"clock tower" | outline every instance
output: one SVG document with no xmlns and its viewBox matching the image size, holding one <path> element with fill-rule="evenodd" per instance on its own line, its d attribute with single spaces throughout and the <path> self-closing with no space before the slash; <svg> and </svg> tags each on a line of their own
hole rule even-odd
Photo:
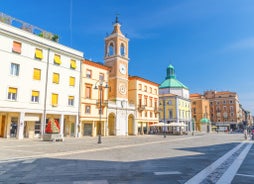
<svg viewBox="0 0 254 184">
<path fill-rule="evenodd" d="M 120 101 L 123 103 L 128 101 L 128 64 L 129 60 L 128 55 L 128 43 L 129 39 L 125 37 L 122 33 L 120 29 L 120 24 L 117 16 L 114 23 L 114 28 L 111 34 L 105 38 L 105 65 L 111 68 L 111 69 L 109 73 L 109 84 L 110 88 L 109 93 L 109 100 L 113 100 Z"/>
<path fill-rule="evenodd" d="M 120 24 L 117 16 L 113 25 L 113 29 L 112 33 L 105 38 L 105 51 L 104 49 L 105 54 L 104 58 L 106 66 L 110 67 L 108 83 L 109 84 L 108 99 L 109 100 L 107 108 L 108 120 L 106 128 L 109 135 L 132 135 L 136 134 L 135 111 L 135 105 L 128 103 L 128 64 L 129 60 L 128 53 L 128 45 L 129 39 L 125 37 L 122 33 L 120 29 Z"/>
</svg>

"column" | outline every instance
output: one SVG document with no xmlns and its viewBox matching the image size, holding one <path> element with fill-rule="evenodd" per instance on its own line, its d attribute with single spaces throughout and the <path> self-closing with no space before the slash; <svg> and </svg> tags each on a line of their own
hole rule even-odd
<svg viewBox="0 0 254 184">
<path fill-rule="evenodd" d="M 80 137 L 80 130 L 79 125 L 80 127 L 79 122 L 79 116 L 78 115 L 74 116 L 76 117 L 75 120 L 75 137 Z"/>
<path fill-rule="evenodd" d="M 24 137 L 23 133 L 24 131 L 24 121 L 25 113 L 24 112 L 20 112 L 19 122 L 18 127 L 18 133 L 17 138 L 19 139 L 23 139 Z"/>
<path fill-rule="evenodd" d="M 60 121 L 60 134 L 63 139 L 64 136 L 64 114 L 61 114 Z"/>
</svg>

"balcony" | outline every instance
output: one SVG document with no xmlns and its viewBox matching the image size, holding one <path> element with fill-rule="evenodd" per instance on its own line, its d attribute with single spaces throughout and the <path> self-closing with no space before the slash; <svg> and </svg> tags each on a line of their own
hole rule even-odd
<svg viewBox="0 0 254 184">
<path fill-rule="evenodd" d="M 146 109 L 144 108 L 147 106 L 143 105 L 139 105 L 138 107 L 138 111 L 142 111 Z"/>
<path fill-rule="evenodd" d="M 107 100 L 103 100 L 101 103 L 101 107 L 103 108 L 107 106 L 108 105 L 108 101 Z M 96 104 L 97 108 L 100 108 L 100 100 L 96 100 Z"/>
<path fill-rule="evenodd" d="M 159 113 L 160 112 L 158 107 L 155 107 L 154 109 L 154 113 Z"/>
</svg>

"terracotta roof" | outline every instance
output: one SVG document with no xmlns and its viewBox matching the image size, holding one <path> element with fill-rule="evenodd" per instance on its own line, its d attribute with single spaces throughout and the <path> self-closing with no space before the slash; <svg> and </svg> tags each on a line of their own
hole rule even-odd
<svg viewBox="0 0 254 184">
<path fill-rule="evenodd" d="M 152 85 L 159 86 L 159 84 L 151 81 L 138 76 L 130 76 L 129 74 L 128 79 L 129 80 L 138 80 Z"/>
<path fill-rule="evenodd" d="M 83 64 L 89 65 L 92 66 L 103 69 L 108 70 L 110 70 L 110 67 L 104 65 L 104 64 L 96 62 L 86 59 L 84 61 L 83 59 Z"/>
</svg>

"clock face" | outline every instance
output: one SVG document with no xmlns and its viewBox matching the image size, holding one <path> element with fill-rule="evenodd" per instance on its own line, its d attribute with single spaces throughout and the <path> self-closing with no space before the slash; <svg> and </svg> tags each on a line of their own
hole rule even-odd
<svg viewBox="0 0 254 184">
<path fill-rule="evenodd" d="M 126 85 L 123 83 L 122 82 L 119 86 L 119 92 L 124 95 L 125 93 L 126 95 L 127 90 L 126 92 L 127 88 L 126 90 Z"/>
<path fill-rule="evenodd" d="M 122 74 L 126 74 L 126 68 L 124 64 L 120 64 L 120 65 L 119 69 Z"/>
</svg>

